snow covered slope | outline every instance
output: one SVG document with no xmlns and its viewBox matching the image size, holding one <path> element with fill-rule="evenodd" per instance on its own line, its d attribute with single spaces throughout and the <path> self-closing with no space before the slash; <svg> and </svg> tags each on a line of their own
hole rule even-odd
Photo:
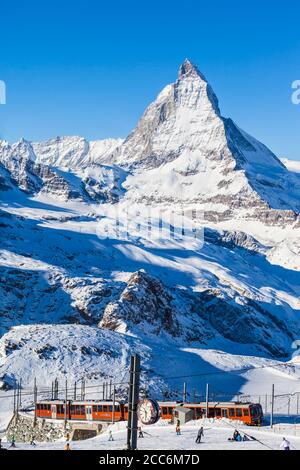
<svg viewBox="0 0 300 470">
<path fill-rule="evenodd" d="M 114 149 L 122 143 L 122 139 L 107 139 L 88 142 L 83 138 L 74 136 L 72 137 L 58 137 L 45 142 L 40 142 L 32 143 L 32 146 L 36 155 L 39 163 L 57 167 L 73 169 L 82 169 L 82 168 L 94 165 L 99 164 L 106 159 L 107 154 L 111 153 Z"/>
<path fill-rule="evenodd" d="M 24 140 L 12 145 L 0 141 L 0 324 L 2 355 L 0 362 L 0 380 L 9 385 L 21 368 L 25 385 L 31 381 L 32 373 L 26 364 L 37 370 L 45 370 L 50 381 L 58 374 L 76 379 L 84 375 L 95 381 L 100 379 L 90 375 L 96 361 L 105 364 L 105 374 L 113 379 L 128 362 L 128 351 L 136 349 L 142 354 L 149 383 L 155 393 L 176 394 L 183 384 L 167 380 L 171 365 L 181 375 L 195 375 L 199 370 L 216 373 L 213 380 L 216 388 L 234 394 L 241 390 L 249 390 L 263 379 L 263 387 L 280 375 L 289 390 L 293 389 L 299 379 L 298 365 L 285 362 L 264 372 L 234 373 L 246 364 L 251 368 L 290 359 L 295 341 L 300 338 L 300 177 L 263 145 L 240 129 L 234 122 L 221 116 L 217 98 L 205 78 L 190 61 L 185 61 L 180 68 L 177 81 L 164 89 L 144 113 L 136 128 L 126 139 L 89 142 L 79 137 L 62 137 L 42 143 L 31 143 Z M 203 387 L 207 378 L 193 380 L 193 385 Z M 182 228 L 182 213 L 193 229 Z M 7 341 L 18 346 L 7 347 Z"/>
<path fill-rule="evenodd" d="M 281 159 L 282 163 L 292 172 L 300 173 L 300 161 L 295 161 L 287 159 L 283 158 L 285 159 Z"/>
</svg>

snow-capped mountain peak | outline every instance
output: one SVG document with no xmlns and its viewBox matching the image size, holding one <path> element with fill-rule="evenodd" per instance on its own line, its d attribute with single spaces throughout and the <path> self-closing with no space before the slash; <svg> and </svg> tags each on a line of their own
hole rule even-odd
<svg viewBox="0 0 300 470">
<path fill-rule="evenodd" d="M 255 355 L 280 359 L 289 357 L 300 332 L 300 248 L 299 241 L 300 175 L 287 169 L 267 147 L 245 132 L 230 119 L 222 117 L 216 96 L 205 77 L 189 60 L 184 60 L 175 83 L 167 84 L 145 111 L 134 130 L 124 141 L 111 139 L 90 142 L 80 137 L 58 137 L 42 143 L 31 143 L 24 140 L 12 145 L 0 141 L 0 295 L 1 333 L 9 332 L 11 326 L 22 325 L 1 341 L 5 354 L 0 357 L 0 378 L 14 376 L 16 372 L 14 350 L 21 357 L 21 348 L 26 345 L 25 358 L 43 356 L 39 367 L 56 374 L 53 358 L 61 357 L 60 326 L 64 322 L 65 354 L 76 364 L 81 361 L 81 354 L 99 359 L 103 351 L 94 349 L 97 341 L 105 346 L 121 333 L 117 357 L 126 360 L 127 342 L 142 341 L 151 351 L 151 357 L 158 357 L 154 370 L 160 362 L 162 347 L 167 357 L 166 364 L 174 360 L 184 368 L 190 361 L 191 347 L 196 352 L 189 371 L 202 370 L 203 362 L 199 357 L 208 348 L 221 349 L 224 354 Z M 187 215 L 195 213 L 195 225 L 202 230 L 204 240 L 190 239 L 175 220 L 164 216 L 175 212 Z M 91 371 L 86 367 L 73 368 L 74 376 Z M 113 352 L 107 361 L 107 369 L 114 369 Z M 186 240 L 176 240 L 179 227 Z M 83 324 L 73 331 L 73 323 Z M 73 347 L 75 340 L 83 349 Z M 46 342 L 46 348 L 40 348 L 40 342 Z"/>
<path fill-rule="evenodd" d="M 178 76 L 180 78 L 182 78 L 188 75 L 194 75 L 201 76 L 201 78 L 205 81 L 206 81 L 205 77 L 204 77 L 195 65 L 194 65 L 187 57 L 181 65 L 180 64 Z"/>
</svg>

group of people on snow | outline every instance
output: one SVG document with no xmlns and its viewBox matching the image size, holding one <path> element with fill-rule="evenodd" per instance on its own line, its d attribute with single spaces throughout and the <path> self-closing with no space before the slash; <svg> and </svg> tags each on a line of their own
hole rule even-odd
<svg viewBox="0 0 300 470">
<path fill-rule="evenodd" d="M 228 438 L 229 441 L 241 442 L 244 441 L 249 441 L 250 439 L 245 433 L 243 437 L 237 429 L 235 429 L 232 438 Z M 204 435 L 204 429 L 202 425 L 198 430 L 195 442 L 197 444 L 201 443 L 201 440 Z M 290 442 L 284 437 L 281 444 L 280 448 L 285 451 L 289 451 L 291 446 Z M 178 419 L 176 423 L 176 428 L 175 426 L 176 435 L 181 435 L 180 420 Z M 9 448 L 16 448 L 16 440 L 14 434 L 11 439 Z M 67 439 L 63 450 L 71 450 L 69 439 L 69 435 L 66 435 Z M 111 428 L 108 432 L 108 441 L 114 441 Z M 144 435 L 142 430 L 139 426 L 138 431 L 138 437 L 143 439 Z M 29 444 L 35 447 L 36 445 L 33 436 Z M 2 441 L 0 438 L 0 450 L 3 450 Z"/>
</svg>

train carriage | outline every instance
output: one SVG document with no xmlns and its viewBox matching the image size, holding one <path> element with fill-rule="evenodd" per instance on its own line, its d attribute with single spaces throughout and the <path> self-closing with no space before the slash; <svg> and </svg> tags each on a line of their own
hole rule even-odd
<svg viewBox="0 0 300 470">
<path fill-rule="evenodd" d="M 248 425 L 259 425 L 263 423 L 263 412 L 260 404 L 229 402 L 209 402 L 208 407 L 208 418 L 213 418 L 217 419 L 226 418 L 241 421 Z M 181 406 L 189 408 L 193 410 L 195 420 L 205 417 L 206 413 L 206 402 L 194 403 L 173 402 L 158 402 L 161 410 L 161 418 L 172 421 L 174 417 L 174 411 L 176 407 Z"/>
<path fill-rule="evenodd" d="M 36 408 L 36 415 L 37 417 L 53 419 L 64 419 L 66 416 L 69 420 L 69 402 L 67 405 L 67 410 L 65 414 L 65 403 L 64 401 L 56 400 L 52 401 L 48 400 L 49 401 L 41 401 L 37 403 Z"/>
<path fill-rule="evenodd" d="M 113 417 L 113 408 L 114 410 L 114 421 L 119 421 L 124 420 L 124 407 L 122 403 L 116 401 L 114 406 L 113 402 L 105 401 L 68 401 L 66 406 L 65 401 L 54 400 L 56 401 L 42 401 L 37 403 L 36 408 L 36 416 L 38 417 L 52 419 L 62 419 L 90 421 L 94 420 L 97 421 L 112 421 Z"/>
<path fill-rule="evenodd" d="M 68 401 L 67 404 L 63 401 L 55 400 L 51 401 L 39 401 L 36 406 L 36 416 L 41 418 L 78 420 L 89 421 L 127 421 L 128 417 L 128 404 L 117 400 L 114 405 L 113 401 Z M 208 418 L 220 419 L 224 418 L 241 421 L 248 425 L 259 425 L 263 424 L 263 412 L 260 404 L 231 402 L 208 402 Z M 160 408 L 160 417 L 164 420 L 173 421 L 176 407 L 181 406 L 192 409 L 195 420 L 205 417 L 206 413 L 206 402 L 194 403 L 186 403 L 174 401 L 159 401 L 158 404 Z"/>
</svg>

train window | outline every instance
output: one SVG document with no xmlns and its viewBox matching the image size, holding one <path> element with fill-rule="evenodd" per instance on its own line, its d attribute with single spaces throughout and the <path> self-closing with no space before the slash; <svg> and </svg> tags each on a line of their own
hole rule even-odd
<svg viewBox="0 0 300 470">
<path fill-rule="evenodd" d="M 244 416 L 249 416 L 249 410 L 246 408 L 244 408 L 243 411 Z"/>
<path fill-rule="evenodd" d="M 253 406 L 250 408 L 250 412 L 251 416 L 256 416 L 260 414 L 260 408 L 257 406 Z"/>
<path fill-rule="evenodd" d="M 215 408 L 215 415 L 216 417 L 220 417 L 221 415 L 221 409 L 219 408 Z"/>
<path fill-rule="evenodd" d="M 173 414 L 173 408 L 172 407 L 168 407 L 168 414 L 171 415 Z"/>
<path fill-rule="evenodd" d="M 110 405 L 109 407 L 109 411 L 112 412 L 113 408 L 114 407 Z"/>
<path fill-rule="evenodd" d="M 92 408 L 94 413 L 98 411 L 98 409 L 97 405 L 94 405 Z"/>
<path fill-rule="evenodd" d="M 115 411 L 118 412 L 120 411 L 119 406 L 120 405 L 115 405 Z"/>
<path fill-rule="evenodd" d="M 233 408 L 229 408 L 229 415 L 230 417 L 234 417 L 235 415 L 235 409 Z"/>
<path fill-rule="evenodd" d="M 208 412 L 208 416 L 209 418 L 213 418 L 214 416 L 214 408 L 209 408 Z"/>
<path fill-rule="evenodd" d="M 103 410 L 103 409 L 102 405 L 99 405 L 98 408 L 98 412 L 102 412 Z"/>
<path fill-rule="evenodd" d="M 228 409 L 227 408 L 223 408 L 222 411 L 222 417 L 228 418 Z"/>
<path fill-rule="evenodd" d="M 236 408 L 236 417 L 242 417 L 242 408 Z"/>
</svg>

